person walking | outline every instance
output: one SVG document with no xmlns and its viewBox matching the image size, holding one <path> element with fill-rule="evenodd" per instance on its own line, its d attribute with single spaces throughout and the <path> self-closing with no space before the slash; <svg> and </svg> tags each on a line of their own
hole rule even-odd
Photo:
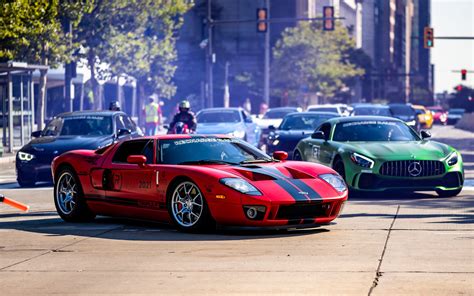
<svg viewBox="0 0 474 296">
<path fill-rule="evenodd" d="M 145 107 L 145 134 L 148 136 L 152 136 L 156 134 L 158 126 L 159 126 L 160 122 L 161 112 L 159 104 L 155 102 L 153 95 L 148 97 L 148 102 Z"/>
</svg>

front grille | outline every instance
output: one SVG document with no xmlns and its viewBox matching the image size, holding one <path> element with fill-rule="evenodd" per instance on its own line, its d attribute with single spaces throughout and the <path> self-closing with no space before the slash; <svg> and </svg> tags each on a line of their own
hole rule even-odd
<svg viewBox="0 0 474 296">
<path fill-rule="evenodd" d="M 430 160 L 403 160 L 399 161 L 392 161 L 384 162 L 380 169 L 380 174 L 385 176 L 404 177 L 425 177 L 441 175 L 445 173 L 445 168 L 444 164 L 440 161 Z"/>
<path fill-rule="evenodd" d="M 316 203 L 307 203 L 305 204 L 294 204 L 290 205 L 280 206 L 276 218 L 279 219 L 301 219 L 310 218 L 327 217 L 328 209 L 330 211 L 329 204 Z"/>
<path fill-rule="evenodd" d="M 432 188 L 436 187 L 441 186 L 449 188 L 460 187 L 463 183 L 463 178 L 461 173 L 457 172 L 451 172 L 442 177 L 433 178 L 429 179 L 387 179 L 374 174 L 362 173 L 359 178 L 358 185 L 360 189 L 371 190 L 375 189 L 388 188 L 396 189 L 397 188 L 411 188 L 415 189 Z"/>
</svg>

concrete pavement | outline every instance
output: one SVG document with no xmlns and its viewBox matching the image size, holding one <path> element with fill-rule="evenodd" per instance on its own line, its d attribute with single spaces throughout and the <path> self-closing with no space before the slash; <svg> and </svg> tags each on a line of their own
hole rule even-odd
<svg viewBox="0 0 474 296">
<path fill-rule="evenodd" d="M 452 295 L 457 294 L 474 294 L 474 191 L 465 191 L 457 198 L 442 199 L 433 194 L 416 194 L 412 196 L 389 196 L 350 200 L 337 224 L 316 229 L 285 232 L 221 231 L 209 234 L 188 234 L 180 233 L 165 225 L 101 217 L 93 223 L 71 224 L 61 221 L 54 211 L 51 187 L 32 189 L 0 189 L 2 193 L 30 205 L 31 213 L 21 214 L 0 204 L 0 283 L 2 295 L 45 294 L 103 294 L 210 295 L 282 295 L 351 294 L 355 295 L 422 294 Z"/>
</svg>

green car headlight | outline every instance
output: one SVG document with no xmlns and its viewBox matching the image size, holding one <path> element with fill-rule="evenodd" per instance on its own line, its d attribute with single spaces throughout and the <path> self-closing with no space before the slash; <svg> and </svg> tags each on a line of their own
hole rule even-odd
<svg viewBox="0 0 474 296">
<path fill-rule="evenodd" d="M 34 157 L 34 155 L 28 153 L 22 152 L 20 152 L 22 151 L 18 152 L 18 158 L 22 161 L 31 161 Z"/>
<path fill-rule="evenodd" d="M 330 174 L 323 174 L 318 177 L 320 178 L 326 182 L 339 192 L 343 192 L 348 189 L 347 188 L 346 184 L 342 177 L 338 175 Z"/>
<path fill-rule="evenodd" d="M 369 168 L 373 168 L 374 164 L 374 161 L 371 159 L 360 154 L 353 152 L 355 153 L 351 153 L 351 160 L 356 164 L 362 167 Z"/>
<path fill-rule="evenodd" d="M 244 194 L 258 196 L 262 195 L 260 191 L 252 185 L 246 181 L 242 179 L 236 178 L 224 178 L 220 180 L 220 183 L 237 191 Z"/>
<path fill-rule="evenodd" d="M 458 156 L 456 151 L 453 152 L 448 156 L 446 160 L 448 165 L 451 166 L 452 166 L 458 163 Z"/>
</svg>

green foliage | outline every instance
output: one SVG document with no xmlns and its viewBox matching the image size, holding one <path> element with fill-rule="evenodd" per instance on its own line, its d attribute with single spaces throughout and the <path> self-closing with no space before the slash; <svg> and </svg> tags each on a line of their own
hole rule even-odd
<svg viewBox="0 0 474 296">
<path fill-rule="evenodd" d="M 338 25 L 334 31 L 328 32 L 321 30 L 320 25 L 302 22 L 296 27 L 286 29 L 283 33 L 281 39 L 277 42 L 273 51 L 274 60 L 272 66 L 272 82 L 275 86 L 274 91 L 276 95 L 280 95 L 286 91 L 295 98 L 301 91 L 312 93 L 319 93 L 325 97 L 332 97 L 339 90 L 345 86 L 347 81 L 353 78 L 364 74 L 364 70 L 350 61 L 351 53 L 355 44 L 348 34 L 347 29 Z"/>
</svg>

